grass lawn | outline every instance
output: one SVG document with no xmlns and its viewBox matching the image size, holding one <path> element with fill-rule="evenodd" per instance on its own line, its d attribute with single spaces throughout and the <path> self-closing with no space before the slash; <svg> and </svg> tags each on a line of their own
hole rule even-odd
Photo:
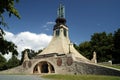
<svg viewBox="0 0 120 80">
<path fill-rule="evenodd" d="M 120 66 L 116 65 L 105 65 L 107 66 L 115 68 L 120 69 Z"/>
<path fill-rule="evenodd" d="M 54 80 L 120 80 L 120 77 L 112 76 L 108 76 L 94 75 L 61 75 L 55 74 L 57 75 L 43 75 L 42 77 L 47 79 Z"/>
</svg>

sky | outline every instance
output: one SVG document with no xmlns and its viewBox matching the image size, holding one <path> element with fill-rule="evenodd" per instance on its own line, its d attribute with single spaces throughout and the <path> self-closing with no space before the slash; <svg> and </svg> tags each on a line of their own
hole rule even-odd
<svg viewBox="0 0 120 80">
<path fill-rule="evenodd" d="M 6 34 L 5 38 L 10 41 L 14 42 L 18 47 L 18 50 L 21 51 L 25 49 L 25 48 L 29 48 L 35 50 L 41 49 L 47 46 L 50 41 L 52 37 L 53 31 L 53 26 L 55 25 L 55 21 L 57 17 L 57 10 L 59 6 L 60 2 L 61 3 L 65 6 L 65 17 L 67 21 L 66 25 L 68 26 L 69 30 L 69 34 L 70 40 L 74 43 L 79 44 L 82 42 L 91 40 L 90 39 L 92 34 L 98 32 L 104 32 L 108 33 L 112 32 L 113 34 L 119 27 L 120 29 L 120 0 L 19 0 L 19 3 L 15 5 L 16 9 L 19 11 L 21 18 L 20 20 L 13 16 L 10 19 L 6 12 L 4 15 L 5 17 L 5 21 L 8 23 L 9 27 L 10 28 L 4 28 L 5 32 L 6 30 Z"/>
</svg>

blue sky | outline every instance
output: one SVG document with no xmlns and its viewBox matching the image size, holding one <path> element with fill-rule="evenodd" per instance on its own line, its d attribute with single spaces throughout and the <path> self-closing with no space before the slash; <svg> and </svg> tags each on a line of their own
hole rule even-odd
<svg viewBox="0 0 120 80">
<path fill-rule="evenodd" d="M 48 35 L 52 35 L 53 26 L 56 18 L 57 18 L 57 9 L 61 1 L 64 4 L 65 8 L 65 17 L 67 21 L 66 25 L 67 24 L 69 28 L 69 34 L 71 41 L 78 44 L 85 41 L 89 41 L 91 37 L 92 34 L 96 32 L 102 32 L 104 31 L 108 33 L 111 32 L 113 32 L 119 28 L 120 28 L 120 0 L 20 0 L 18 4 L 15 5 L 19 12 L 21 17 L 21 18 L 19 21 L 16 17 L 12 16 L 10 19 L 5 13 L 5 20 L 8 24 L 9 25 L 9 29 L 4 29 L 14 34 L 18 34 L 21 32 L 29 31 L 30 32 L 38 34 L 40 33 L 44 33 Z"/>
</svg>

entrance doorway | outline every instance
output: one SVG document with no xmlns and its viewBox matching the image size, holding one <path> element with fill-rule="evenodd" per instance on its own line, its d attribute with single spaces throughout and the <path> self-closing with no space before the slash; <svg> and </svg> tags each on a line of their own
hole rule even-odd
<svg viewBox="0 0 120 80">
<path fill-rule="evenodd" d="M 55 73 L 55 71 L 53 65 L 46 61 L 41 61 L 43 62 L 40 62 L 37 64 L 36 65 L 34 68 L 33 73 L 40 73 L 38 74 L 43 73 Z"/>
<path fill-rule="evenodd" d="M 48 73 L 49 69 L 48 71 L 48 66 L 47 62 L 43 62 L 45 63 L 42 63 L 41 68 L 41 73 Z"/>
</svg>

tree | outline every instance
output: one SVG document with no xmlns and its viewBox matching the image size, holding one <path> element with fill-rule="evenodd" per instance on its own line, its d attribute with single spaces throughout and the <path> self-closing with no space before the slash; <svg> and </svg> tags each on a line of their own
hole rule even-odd
<svg viewBox="0 0 120 80">
<path fill-rule="evenodd" d="M 0 53 L 0 71 L 3 70 L 5 70 L 7 68 L 6 65 L 7 61 Z"/>
<path fill-rule="evenodd" d="M 0 57 L 2 53 L 4 55 L 5 54 L 9 54 L 7 53 L 12 52 L 12 58 L 8 61 L 7 65 L 8 63 L 7 67 L 8 65 L 8 68 L 14 67 L 18 65 L 19 61 L 16 57 L 15 55 L 18 55 L 17 48 L 16 50 L 17 46 L 12 42 L 10 42 L 4 39 L 4 36 L 5 34 L 2 28 L 0 28 L 0 54 L 1 52 Z M 3 14 L 6 12 L 8 12 L 10 18 L 12 15 L 13 15 L 17 17 L 19 20 L 20 18 L 20 16 L 16 8 L 14 6 L 16 1 L 17 2 L 20 0 L 0 0 L 0 25 L 7 26 L 6 22 L 4 22 L 4 18 Z M 1 58 L 3 60 L 0 60 L 0 61 L 5 60 L 2 56 Z M 6 68 L 4 66 L 1 68 Z"/>
<path fill-rule="evenodd" d="M 104 32 L 100 33 L 95 33 L 91 36 L 91 40 L 89 41 L 82 42 L 82 43 L 78 45 L 80 46 L 75 45 L 76 50 L 79 50 L 77 51 L 81 53 L 81 54 L 89 59 L 90 59 L 94 56 L 93 55 L 94 50 L 97 54 L 97 61 L 100 62 L 104 62 L 110 60 L 112 60 L 112 55 L 114 47 L 113 38 L 113 37 L 112 33 L 107 34 Z"/>
<path fill-rule="evenodd" d="M 97 52 L 97 56 L 98 62 L 102 62 L 107 61 L 112 59 L 112 55 L 114 43 L 113 42 L 113 37 L 112 33 L 107 34 L 104 32 L 100 33 L 94 33 L 94 35 L 92 35 L 90 43 L 91 43 L 92 49 L 92 50 Z"/>
<path fill-rule="evenodd" d="M 91 59 L 93 54 L 92 55 L 93 52 L 91 48 L 92 47 L 90 42 L 88 41 L 84 41 L 86 42 L 81 42 L 83 43 L 79 44 L 79 50 L 81 54 L 89 59 Z"/>
<path fill-rule="evenodd" d="M 3 39 L 4 34 L 5 35 L 4 31 L 0 28 L 0 39 Z"/>
<path fill-rule="evenodd" d="M 11 68 L 16 67 L 20 65 L 20 60 L 18 59 L 17 58 L 15 55 L 11 55 L 13 56 L 8 60 L 7 64 L 7 68 Z"/>
<path fill-rule="evenodd" d="M 120 63 L 120 27 L 118 30 L 114 32 L 114 53 L 112 55 L 113 59 L 113 63 Z"/>
<path fill-rule="evenodd" d="M 74 48 L 79 52 L 80 52 L 79 47 L 78 45 L 74 44 L 73 43 Z"/>
<path fill-rule="evenodd" d="M 3 34 L 1 34 L 0 37 L 1 37 L 0 40 L 0 50 L 1 54 L 5 55 L 3 54 L 9 54 L 9 52 L 12 52 L 13 55 L 18 55 L 17 48 L 17 46 L 12 42 L 10 42 L 6 40 L 3 38 Z"/>
<path fill-rule="evenodd" d="M 18 2 L 19 0 L 14 1 L 16 0 L 0 0 L 0 25 L 2 25 L 6 26 L 6 23 L 4 21 L 3 13 L 8 12 L 10 18 L 12 14 L 16 16 L 18 18 L 20 18 L 19 14 L 17 10 L 17 8 L 16 10 L 14 6 L 15 2 Z M 15 44 L 4 39 L 4 34 L 5 36 L 4 30 L 3 32 L 2 28 L 0 28 L 0 52 L 3 54 L 9 54 L 7 53 L 12 52 L 14 56 L 15 55 L 18 55 L 18 53 L 16 49 L 17 47 Z"/>
<path fill-rule="evenodd" d="M 9 16 L 10 18 L 12 14 L 16 16 L 16 17 L 20 19 L 20 16 L 16 8 L 14 6 L 16 1 L 16 3 L 20 0 L 0 0 L 0 24 L 4 25 L 5 27 L 6 25 L 5 21 L 4 23 L 4 18 L 2 14 L 6 12 L 8 12 Z"/>
</svg>

